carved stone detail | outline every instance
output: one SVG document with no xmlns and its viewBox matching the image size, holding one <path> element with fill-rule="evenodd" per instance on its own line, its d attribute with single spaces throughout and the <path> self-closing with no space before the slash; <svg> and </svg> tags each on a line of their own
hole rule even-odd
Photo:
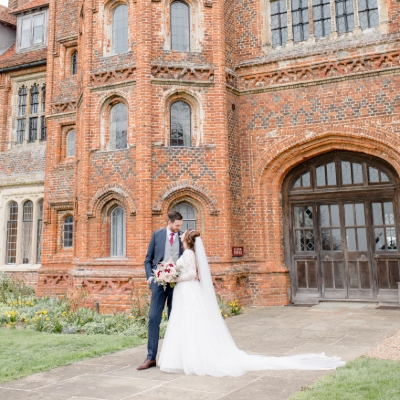
<svg viewBox="0 0 400 400">
<path fill-rule="evenodd" d="M 122 68 L 110 71 L 106 71 L 92 74 L 91 77 L 91 84 L 96 86 L 98 85 L 109 84 L 124 81 L 130 79 L 134 79 L 136 75 L 136 66 L 130 66 L 132 67 Z"/>
<path fill-rule="evenodd" d="M 128 292 L 132 292 L 134 288 L 133 278 L 118 279 L 116 278 L 103 278 L 105 279 L 97 278 L 83 278 L 82 281 L 82 288 L 87 289 L 90 294 L 122 294 Z"/>
<path fill-rule="evenodd" d="M 313 64 L 305 66 L 298 66 L 285 69 L 276 69 L 271 71 L 248 75 L 243 77 L 244 83 L 244 89 L 255 89 L 270 86 L 287 84 L 299 82 L 320 80 L 352 74 L 362 73 L 400 66 L 400 51 L 390 53 L 369 55 L 363 57 L 352 59 L 346 59 L 338 61 L 330 61 Z"/>
<path fill-rule="evenodd" d="M 234 88 L 238 87 L 237 86 L 237 80 L 238 78 L 236 74 L 231 71 L 226 71 L 225 74 L 226 84 Z"/>
<path fill-rule="evenodd" d="M 51 104 L 51 114 L 58 114 L 70 112 L 75 112 L 77 107 L 76 108 L 76 104 L 75 100 L 70 102 Z"/>
<path fill-rule="evenodd" d="M 43 285 L 54 286 L 56 286 L 69 287 L 71 278 L 69 274 L 55 274 L 53 275 L 46 275 L 43 279 Z"/>
<path fill-rule="evenodd" d="M 151 73 L 154 78 L 165 79 L 183 80 L 192 81 L 214 81 L 214 68 L 207 66 L 193 66 L 171 65 L 153 65 L 151 69 Z"/>
</svg>

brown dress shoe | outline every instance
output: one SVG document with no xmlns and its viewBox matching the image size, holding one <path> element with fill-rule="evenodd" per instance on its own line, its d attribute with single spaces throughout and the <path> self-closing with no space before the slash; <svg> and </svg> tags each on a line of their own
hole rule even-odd
<svg viewBox="0 0 400 400">
<path fill-rule="evenodd" d="M 143 363 L 143 364 L 138 367 L 137 366 L 137 370 L 145 370 L 152 367 L 156 367 L 156 360 L 152 360 L 146 359 Z"/>
</svg>

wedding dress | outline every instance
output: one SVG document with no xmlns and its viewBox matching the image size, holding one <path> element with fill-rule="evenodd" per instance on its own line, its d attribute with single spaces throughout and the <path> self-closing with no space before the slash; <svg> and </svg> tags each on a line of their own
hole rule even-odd
<svg viewBox="0 0 400 400">
<path fill-rule="evenodd" d="M 324 353 L 318 354 L 306 354 L 278 357 L 251 355 L 237 348 L 220 312 L 213 286 L 211 275 L 205 251 L 200 237 L 197 237 L 195 243 L 195 253 L 187 248 L 177 262 L 181 269 L 179 280 L 174 289 L 172 308 L 158 364 L 161 371 L 173 373 L 181 373 L 198 375 L 223 376 L 240 376 L 249 371 L 264 370 L 327 370 L 346 365 L 339 357 L 327 357 Z M 200 281 L 196 281 L 196 259 Z"/>
</svg>

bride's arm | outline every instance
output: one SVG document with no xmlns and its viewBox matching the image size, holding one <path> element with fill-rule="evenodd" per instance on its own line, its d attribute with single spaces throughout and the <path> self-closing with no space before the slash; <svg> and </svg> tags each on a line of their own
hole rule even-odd
<svg viewBox="0 0 400 400">
<path fill-rule="evenodd" d="M 180 275 L 177 280 L 177 282 L 187 281 L 194 280 L 196 277 L 196 265 L 195 256 L 193 251 L 185 251 L 182 257 L 182 263 L 184 267 Z"/>
</svg>

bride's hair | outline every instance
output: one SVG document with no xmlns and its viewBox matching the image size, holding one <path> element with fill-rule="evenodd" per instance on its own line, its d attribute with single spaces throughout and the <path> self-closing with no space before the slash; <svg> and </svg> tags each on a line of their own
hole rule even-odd
<svg viewBox="0 0 400 400">
<path fill-rule="evenodd" d="M 185 240 L 187 244 L 189 249 L 194 250 L 194 246 L 196 238 L 196 237 L 200 237 L 200 232 L 195 230 L 187 230 L 185 233 Z"/>
</svg>

